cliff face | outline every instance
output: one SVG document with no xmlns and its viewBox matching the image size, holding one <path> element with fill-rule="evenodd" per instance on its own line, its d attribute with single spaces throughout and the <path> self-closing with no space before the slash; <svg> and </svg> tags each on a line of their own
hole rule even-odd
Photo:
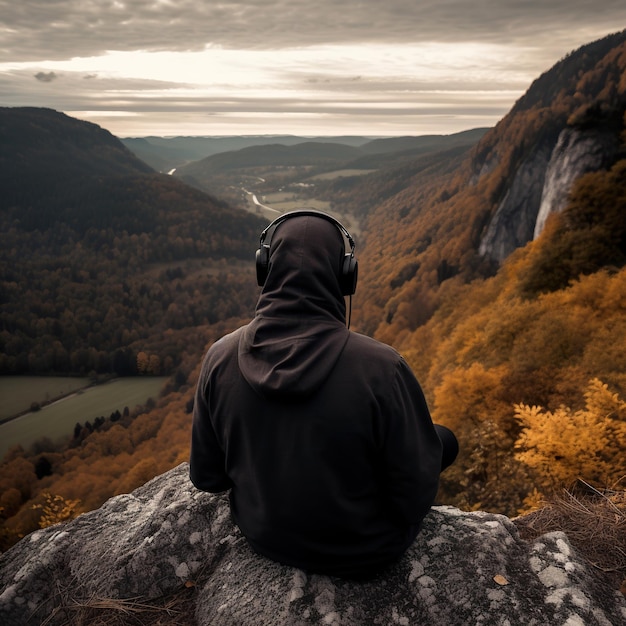
<svg viewBox="0 0 626 626">
<path fill-rule="evenodd" d="M 577 179 L 584 174 L 608 167 L 615 159 L 619 146 L 619 139 L 616 134 L 607 130 L 581 130 L 569 128 L 565 128 L 561 133 L 546 170 L 541 199 L 533 234 L 533 238 L 537 238 L 543 229 L 547 218 L 552 212 L 560 212 L 566 204 L 568 195 Z"/>
<path fill-rule="evenodd" d="M 83 515 L 64 526 L 52 527 L 33 533 L 0 557 L 0 623 L 7 625 L 78 623 L 74 618 L 81 609 L 83 623 L 89 623 L 90 609 L 100 616 L 117 610 L 116 623 L 138 623 L 126 601 L 138 609 L 173 594 L 186 594 L 188 611 L 179 613 L 176 623 L 226 626 L 312 624 L 354 626 L 366 624 L 493 625 L 608 625 L 626 621 L 626 602 L 621 594 L 601 586 L 562 533 L 548 533 L 531 544 L 521 540 L 513 523 L 507 517 L 479 512 L 467 513 L 451 507 L 434 507 L 426 519 L 421 534 L 399 563 L 374 580 L 360 583 L 314 575 L 269 561 L 253 553 L 230 519 L 227 497 L 199 493 L 188 481 L 188 467 L 185 463 L 131 493 L 112 498 L 99 509 Z"/>
<path fill-rule="evenodd" d="M 363 222 L 364 242 L 360 252 L 362 273 L 355 313 L 361 331 L 406 350 L 422 342 L 411 334 L 430 320 L 435 311 L 447 300 L 449 291 L 441 285 L 453 277 L 455 283 L 467 283 L 490 276 L 510 254 L 533 240 L 540 212 L 539 232 L 549 211 L 564 210 L 566 198 L 583 173 L 592 170 L 611 170 L 624 156 L 624 117 L 626 106 L 626 30 L 575 50 L 536 80 L 505 117 L 460 159 L 443 161 L 432 158 L 427 167 L 422 163 L 409 163 L 410 176 L 390 171 L 384 187 L 368 189 L 369 196 L 382 199 L 368 211 Z M 400 275 L 404 267 L 418 268 L 408 276 Z M 597 215 L 602 221 L 603 209 L 598 206 Z M 366 184 L 377 179 L 366 177 Z"/>
<path fill-rule="evenodd" d="M 547 141 L 537 147 L 528 158 L 521 162 L 503 199 L 490 222 L 486 232 L 480 243 L 479 254 L 501 262 L 517 248 L 522 246 L 532 239 L 544 186 L 545 173 L 548 167 L 553 145 Z"/>
<path fill-rule="evenodd" d="M 560 212 L 566 205 L 569 194 L 576 180 L 586 173 L 605 168 L 614 163 L 619 147 L 619 138 L 616 133 L 606 129 L 581 129 L 566 127 L 560 133 L 555 146 L 549 139 L 541 142 L 518 166 L 503 199 L 496 210 L 480 243 L 479 253 L 501 263 L 516 249 L 538 237 L 542 230 L 549 215 L 554 212 Z"/>
<path fill-rule="evenodd" d="M 622 31 L 574 51 L 537 79 L 496 128 L 487 135 L 472 160 L 470 184 L 478 184 L 502 163 L 496 183 L 488 180 L 488 187 L 493 192 L 483 199 L 490 204 L 491 218 L 480 240 L 479 254 L 501 263 L 512 251 L 539 236 L 549 215 L 564 209 L 570 192 L 577 179 L 586 173 L 609 168 L 618 159 L 626 109 L 626 87 L 623 78 L 626 61 L 626 31 Z M 493 155 L 501 155 L 496 163 Z"/>
</svg>

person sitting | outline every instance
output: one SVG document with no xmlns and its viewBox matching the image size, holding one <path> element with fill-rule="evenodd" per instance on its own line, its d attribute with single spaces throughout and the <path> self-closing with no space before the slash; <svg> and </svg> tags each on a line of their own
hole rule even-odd
<svg viewBox="0 0 626 626">
<path fill-rule="evenodd" d="M 398 560 L 413 541 L 436 496 L 440 472 L 455 460 L 459 447 L 453 432 L 433 423 L 421 387 L 403 357 L 391 347 L 347 328 L 345 296 L 352 296 L 356 287 L 358 269 L 352 237 L 338 221 L 324 213 L 304 210 L 283 214 L 263 231 L 257 256 L 257 278 L 262 287 L 253 321 L 215 342 L 204 357 L 195 395 L 190 460 L 190 479 L 198 489 L 215 493 L 230 490 L 231 517 L 256 552 L 278 562 L 311 572 L 357 579 L 371 577 Z M 271 243 L 264 241 L 271 230 Z"/>
</svg>

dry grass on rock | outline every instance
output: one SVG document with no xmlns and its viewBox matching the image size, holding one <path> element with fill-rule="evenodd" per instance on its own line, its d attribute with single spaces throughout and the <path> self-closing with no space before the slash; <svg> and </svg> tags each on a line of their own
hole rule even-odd
<svg viewBox="0 0 626 626">
<path fill-rule="evenodd" d="M 194 615 L 193 589 L 182 589 L 178 592 L 169 597 L 148 601 L 137 598 L 121 599 L 99 598 L 95 597 L 86 601 L 73 599 L 70 593 L 63 593 L 63 601 L 40 626 L 46 626 L 51 623 L 67 626 L 196 626 Z"/>
<path fill-rule="evenodd" d="M 593 571 L 613 588 L 626 592 L 626 490 L 608 490 L 600 491 L 580 480 L 574 489 L 564 490 L 562 494 L 552 496 L 543 508 L 513 520 L 525 540 L 532 540 L 548 532 L 563 531 L 580 555 L 593 567 Z"/>
</svg>

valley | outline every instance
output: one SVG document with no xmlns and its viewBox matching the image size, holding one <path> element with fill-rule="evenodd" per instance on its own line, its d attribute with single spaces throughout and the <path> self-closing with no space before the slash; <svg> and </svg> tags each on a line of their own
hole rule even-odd
<svg viewBox="0 0 626 626">
<path fill-rule="evenodd" d="M 497 126 L 448 136 L 385 138 L 348 142 L 267 140 L 266 144 L 219 143 L 224 150 L 207 151 L 207 140 L 183 142 L 201 150 L 194 158 L 166 149 L 167 175 L 140 159 L 107 131 L 48 109 L 0 109 L 0 372 L 5 375 L 57 375 L 115 377 L 140 383 L 153 375 L 165 377 L 165 393 L 142 414 L 81 431 L 73 445 L 50 452 L 39 446 L 11 454 L 0 464 L 1 538 L 6 547 L 38 526 L 32 506 L 42 501 L 44 491 L 80 502 L 81 512 L 98 506 L 113 494 L 126 493 L 188 459 L 193 396 L 202 357 L 208 345 L 250 320 L 258 297 L 253 264 L 261 230 L 281 212 L 306 206 L 324 209 L 336 216 L 357 239 L 359 285 L 354 300 L 351 329 L 388 344 L 402 354 L 422 386 L 434 420 L 453 429 L 461 442 L 460 458 L 441 478 L 438 501 L 468 510 L 480 509 L 513 516 L 529 510 L 582 478 L 596 489 L 624 490 L 626 428 L 626 148 L 626 31 L 583 46 L 537 78 Z M 142 146 L 151 157 L 174 144 L 147 138 Z M 99 407 L 120 395 L 103 384 Z M 558 188 L 559 194 L 542 209 L 542 195 Z M 596 151 L 601 159 L 570 159 Z M 37 471 L 44 464 L 52 472 L 43 478 Z"/>
</svg>

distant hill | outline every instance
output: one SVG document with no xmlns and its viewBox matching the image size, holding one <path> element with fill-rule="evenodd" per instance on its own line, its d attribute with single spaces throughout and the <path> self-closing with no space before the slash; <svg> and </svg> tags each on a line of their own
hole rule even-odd
<svg viewBox="0 0 626 626">
<path fill-rule="evenodd" d="M 459 154 L 472 147 L 491 129 L 488 128 L 478 128 L 449 135 L 435 135 L 408 137 L 402 137 L 374 140 L 362 146 L 360 150 L 364 155 L 346 164 L 345 168 L 366 169 L 380 169 L 389 170 L 418 160 L 422 157 L 429 157 L 436 161 L 438 155 L 446 153 L 451 154 Z"/>
<path fill-rule="evenodd" d="M 151 167 L 160 172 L 167 173 L 179 164 L 183 164 L 191 160 L 202 158 L 202 156 L 190 151 L 171 145 L 155 146 L 149 138 L 131 138 L 121 140 L 124 145 L 136 156 Z"/>
<path fill-rule="evenodd" d="M 477 128 L 448 135 L 430 135 L 408 136 L 376 139 L 362 145 L 361 151 L 368 154 L 397 153 L 412 154 L 440 151 L 477 142 L 490 128 Z"/>
<path fill-rule="evenodd" d="M 175 168 L 181 168 L 195 161 L 201 161 L 216 154 L 238 152 L 245 163 L 251 157 L 257 165 L 264 163 L 265 151 L 255 151 L 248 153 L 246 149 L 254 147 L 267 147 L 269 163 L 276 158 L 275 151 L 272 146 L 288 147 L 316 143 L 355 147 L 361 150 L 350 153 L 331 155 L 332 158 L 357 158 L 364 155 L 397 153 L 414 154 L 421 154 L 474 143 L 489 129 L 479 128 L 446 136 L 442 135 L 375 138 L 364 136 L 330 136 L 310 137 L 286 135 L 243 136 L 221 137 L 130 137 L 121 139 L 122 143 L 143 161 L 158 171 L 167 172 Z M 294 152 L 302 159 L 307 150 Z M 293 153 L 283 151 L 283 155 L 289 155 Z M 232 157 L 228 157 L 226 161 L 230 162 Z"/>
<path fill-rule="evenodd" d="M 159 171 L 166 172 L 190 162 L 200 160 L 215 154 L 240 150 L 253 146 L 259 146 L 277 144 L 288 146 L 309 142 L 334 143 L 350 146 L 359 146 L 370 141 L 371 137 L 349 136 L 325 137 L 308 137 L 288 135 L 262 135 L 258 136 L 158 137 L 151 137 L 123 138 L 122 142 L 140 158 Z"/>
<path fill-rule="evenodd" d="M 321 166 L 334 167 L 356 158 L 361 154 L 358 148 L 335 143 L 319 142 L 305 142 L 294 145 L 272 144 L 244 148 L 240 150 L 216 154 L 176 169 L 176 176 L 189 176 L 206 179 L 213 173 L 217 174 L 225 170 L 241 170 L 251 168 L 285 166 Z"/>
<path fill-rule="evenodd" d="M 239 150 L 221 153 L 179 167 L 173 174 L 191 185 L 207 190 L 217 186 L 224 194 L 226 188 L 234 186 L 240 175 L 275 175 L 277 169 L 284 168 L 282 176 L 286 183 L 300 178 L 343 169 L 368 170 L 383 170 L 387 172 L 427 155 L 435 158 L 434 154 L 451 150 L 466 150 L 475 144 L 488 129 L 475 129 L 447 136 L 405 137 L 369 140 L 357 146 L 339 143 L 339 137 L 334 141 L 307 141 L 291 145 L 279 143 L 243 148 Z"/>
</svg>

